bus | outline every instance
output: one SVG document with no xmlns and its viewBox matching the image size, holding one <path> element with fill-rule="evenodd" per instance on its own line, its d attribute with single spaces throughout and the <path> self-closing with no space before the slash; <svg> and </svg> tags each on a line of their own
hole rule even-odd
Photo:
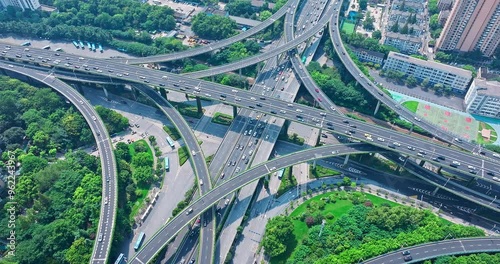
<svg viewBox="0 0 500 264">
<path fill-rule="evenodd" d="M 96 49 L 95 44 L 92 43 L 91 45 L 92 47 L 92 51 L 94 51 L 95 53 Z"/>
<path fill-rule="evenodd" d="M 165 169 L 168 173 L 169 169 L 169 158 L 167 157 L 165 157 Z"/>
<path fill-rule="evenodd" d="M 84 49 L 85 47 L 82 41 L 79 41 L 79 45 L 81 49 Z"/>
<path fill-rule="evenodd" d="M 103 48 L 101 44 L 98 44 L 100 52 L 103 53 Z"/>
<path fill-rule="evenodd" d="M 277 172 L 278 179 L 281 179 L 282 178 L 284 173 L 284 169 L 281 169 L 281 170 Z"/>
<path fill-rule="evenodd" d="M 127 262 L 127 258 L 125 257 L 123 253 L 121 253 L 118 257 L 114 263 L 115 264 L 125 264 Z"/>
<path fill-rule="evenodd" d="M 145 236 L 144 232 L 141 232 L 138 237 L 134 247 L 135 250 L 137 251 L 140 247 L 145 237 Z"/>
<path fill-rule="evenodd" d="M 73 44 L 77 49 L 80 48 L 77 42 L 75 41 L 72 42 Z"/>
<path fill-rule="evenodd" d="M 29 42 L 25 42 L 20 45 L 22 46 L 29 46 L 32 44 Z"/>
<path fill-rule="evenodd" d="M 50 45 L 46 45 L 48 46 L 44 46 L 43 49 L 47 50 L 50 49 Z"/>
<path fill-rule="evenodd" d="M 306 61 L 306 56 L 303 56 L 302 59 L 302 63 L 305 63 Z"/>
<path fill-rule="evenodd" d="M 166 140 L 169 145 L 171 148 L 175 148 L 174 141 L 170 138 L 172 137 L 167 136 Z"/>
</svg>

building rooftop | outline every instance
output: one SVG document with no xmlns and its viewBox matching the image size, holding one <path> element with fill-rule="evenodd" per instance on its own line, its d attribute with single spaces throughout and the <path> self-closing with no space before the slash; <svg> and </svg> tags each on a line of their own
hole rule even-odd
<svg viewBox="0 0 500 264">
<path fill-rule="evenodd" d="M 349 45 L 349 48 L 355 52 L 361 52 L 366 53 L 372 56 L 382 58 L 380 59 L 384 59 L 386 54 L 378 52 L 365 49 L 361 48 L 357 48 Z"/>
<path fill-rule="evenodd" d="M 428 67 L 455 74 L 461 76 L 472 78 L 472 72 L 470 71 L 440 63 L 432 61 L 427 61 L 412 57 L 400 53 L 392 52 L 393 51 L 389 52 L 388 59 L 392 57 L 399 59 L 397 60 L 402 60 L 421 66 Z"/>
<path fill-rule="evenodd" d="M 479 79 L 475 78 L 474 81 L 477 91 L 478 94 L 486 95 L 491 96 L 500 97 L 500 82 L 496 81 L 488 81 L 483 79 Z"/>
<path fill-rule="evenodd" d="M 390 16 L 395 15 L 400 15 L 406 17 L 410 17 L 408 16 L 413 15 L 415 14 L 407 11 L 396 10 L 392 10 L 390 13 Z M 424 18 L 420 13 L 416 13 L 416 18 L 418 19 L 422 19 Z"/>
<path fill-rule="evenodd" d="M 409 35 L 392 32 L 387 32 L 386 34 L 386 38 L 390 38 L 397 39 L 414 42 L 417 43 L 421 43 L 421 39 L 420 38 Z"/>
<path fill-rule="evenodd" d="M 241 17 L 235 16 L 228 16 L 232 19 L 235 20 L 236 23 L 240 25 L 243 25 L 252 27 L 256 26 L 261 23 L 260 21 L 249 19 Z"/>
</svg>

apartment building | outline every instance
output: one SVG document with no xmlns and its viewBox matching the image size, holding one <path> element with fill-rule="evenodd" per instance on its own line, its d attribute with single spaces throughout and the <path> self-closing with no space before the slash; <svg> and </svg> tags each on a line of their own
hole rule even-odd
<svg viewBox="0 0 500 264">
<path fill-rule="evenodd" d="M 466 52 L 475 50 L 479 50 L 486 56 L 491 56 L 494 52 L 500 42 L 500 0 L 455 0 L 452 8 L 439 39 L 437 40 L 436 47 L 439 50 L 453 50 Z"/>
<path fill-rule="evenodd" d="M 472 78 L 472 72 L 463 69 L 432 61 L 427 61 L 408 56 L 400 53 L 390 52 L 384 64 L 383 69 L 386 70 L 391 70 L 403 72 L 407 75 L 412 75 L 420 81 L 428 78 L 430 84 L 432 85 L 440 83 L 440 84 L 451 87 L 455 92 L 464 93 L 469 88 L 469 84 Z"/>
<path fill-rule="evenodd" d="M 476 78 L 472 83 L 465 97 L 464 102 L 467 112 L 474 114 L 490 117 L 496 118 L 500 118 L 500 82 L 496 81 L 488 81 L 484 79 Z"/>
<path fill-rule="evenodd" d="M 0 4 L 4 7 L 10 6 L 14 6 L 22 9 L 23 10 L 27 9 L 34 10 L 38 9 L 41 5 L 40 6 L 39 0 L 0 0 Z"/>
<path fill-rule="evenodd" d="M 392 5 L 391 5 L 393 10 L 410 11 L 412 11 L 418 13 L 423 13 L 425 4 L 428 0 L 393 0 Z"/>
<path fill-rule="evenodd" d="M 348 46 L 357 56 L 360 61 L 365 62 L 371 62 L 375 64 L 383 65 L 385 55 L 382 53 L 364 49 L 362 48 L 356 48 L 352 46 Z"/>
<path fill-rule="evenodd" d="M 439 0 L 437 4 L 439 10 L 444 11 L 442 10 L 447 10 L 451 9 L 451 8 L 453 4 L 453 0 Z"/>
<path fill-rule="evenodd" d="M 414 36 L 403 34 L 392 32 L 386 32 L 384 40 L 384 44 L 392 46 L 396 48 L 403 53 L 408 54 L 414 54 L 418 53 L 422 46 L 422 40 L 419 38 Z"/>
</svg>

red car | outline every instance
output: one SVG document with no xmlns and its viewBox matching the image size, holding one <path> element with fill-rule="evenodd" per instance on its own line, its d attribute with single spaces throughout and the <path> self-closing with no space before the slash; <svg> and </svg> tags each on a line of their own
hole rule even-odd
<svg viewBox="0 0 500 264">
<path fill-rule="evenodd" d="M 319 97 L 316 99 L 320 102 L 322 102 L 322 99 Z"/>
<path fill-rule="evenodd" d="M 319 93 L 319 89 L 315 89 L 316 92 Z"/>
</svg>

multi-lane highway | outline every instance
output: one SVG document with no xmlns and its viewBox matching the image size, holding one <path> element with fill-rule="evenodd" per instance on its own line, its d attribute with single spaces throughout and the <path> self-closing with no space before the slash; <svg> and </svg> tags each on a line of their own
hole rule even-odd
<svg viewBox="0 0 500 264">
<path fill-rule="evenodd" d="M 170 61 L 187 58 L 209 52 L 228 46 L 233 43 L 242 40 L 255 34 L 259 32 L 267 27 L 271 25 L 277 20 L 281 18 L 289 9 L 297 5 L 298 0 L 290 0 L 285 3 L 280 9 L 266 20 L 251 28 L 232 37 L 203 46 L 176 53 L 161 55 L 151 56 L 142 58 L 132 59 L 119 59 L 123 62 L 129 64 L 139 64 Z"/>
<path fill-rule="evenodd" d="M 478 153 L 481 152 L 488 153 L 491 157 L 492 152 L 479 148 L 481 147 L 465 140 L 459 142 L 453 139 L 461 136 L 454 135 L 448 131 L 443 131 L 442 129 L 428 121 L 418 118 L 416 114 L 403 107 L 402 107 L 389 96 L 387 95 L 362 73 L 352 60 L 343 44 L 337 24 L 341 9 L 339 7 L 331 18 L 329 27 L 332 44 L 342 63 L 360 85 L 379 101 L 390 108 L 402 118 L 417 125 L 432 134 L 436 137 L 459 146 L 464 149 Z"/>
<path fill-rule="evenodd" d="M 5 53 L 0 54 L 0 59 L 16 60 L 28 62 L 32 61 L 25 55 L 30 53 L 39 58 L 35 58 L 36 63 L 47 67 L 56 67 L 68 69 L 116 78 L 126 81 L 137 82 L 161 87 L 179 92 L 183 92 L 223 102 L 241 107 L 253 109 L 264 113 L 293 120 L 312 126 L 321 127 L 327 130 L 333 130 L 337 133 L 348 134 L 355 139 L 360 140 L 386 148 L 394 148 L 395 151 L 414 156 L 423 155 L 421 158 L 433 162 L 438 162 L 443 166 L 455 166 L 460 170 L 467 172 L 474 171 L 480 176 L 491 181 L 494 174 L 498 174 L 500 170 L 500 164 L 491 156 L 475 155 L 446 147 L 405 134 L 356 120 L 344 118 L 336 114 L 332 114 L 300 104 L 288 103 L 278 99 L 259 94 L 222 85 L 131 65 L 126 65 L 110 61 L 97 60 L 66 54 L 57 56 L 55 52 L 44 50 L 33 49 L 24 52 L 24 47 L 11 46 Z M 431 160 L 437 157 L 445 158 L 438 161 Z M 53 62 L 57 60 L 61 60 L 57 65 Z"/>
<path fill-rule="evenodd" d="M 429 259 L 433 259 L 441 256 L 458 255 L 485 252 L 500 252 L 500 237 L 482 237 L 478 238 L 466 238 L 440 241 L 423 244 L 411 247 L 404 248 L 367 260 L 361 263 L 368 264 L 377 264 L 400 263 L 413 263 L 422 262 Z M 407 256 L 411 256 L 411 260 L 403 260 Z M 407 255 L 403 255 L 404 251 Z"/>
<path fill-rule="evenodd" d="M 257 165 L 242 173 L 224 182 L 220 185 L 209 191 L 208 193 L 192 203 L 189 208 L 180 213 L 168 223 L 161 228 L 151 239 L 146 242 L 136 255 L 129 259 L 129 263 L 147 263 L 162 249 L 164 245 L 174 237 L 182 228 L 195 219 L 208 208 L 222 199 L 228 194 L 262 177 L 278 170 L 282 168 L 316 159 L 321 159 L 326 157 L 356 153 L 367 153 L 380 150 L 379 148 L 364 144 L 351 144 L 347 145 L 333 145 L 320 147 L 294 153 Z M 192 213 L 186 214 L 187 210 L 192 210 Z"/>
<path fill-rule="evenodd" d="M 328 5 L 328 9 L 324 13 L 324 14 L 317 22 L 313 27 L 309 29 L 304 32 L 299 36 L 294 38 L 292 41 L 286 42 L 278 47 L 270 49 L 266 52 L 231 63 L 216 67 L 205 70 L 183 74 L 187 76 L 194 78 L 199 78 L 211 76 L 224 73 L 243 68 L 256 64 L 261 61 L 263 61 L 277 56 L 280 54 L 292 49 L 301 44 L 309 38 L 318 32 L 321 31 L 328 22 L 330 17 L 334 12 L 334 8 L 338 7 L 338 3 L 332 3 Z M 287 26 L 291 26 L 289 23 Z"/>
<path fill-rule="evenodd" d="M 10 67 L 4 62 L 0 62 L 0 68 L 21 74 L 38 81 L 52 88 L 62 95 L 75 106 L 75 107 L 83 116 L 91 129 L 99 151 L 102 171 L 102 201 L 100 211 L 99 225 L 97 230 L 96 241 L 94 244 L 91 262 L 96 264 L 105 263 L 109 255 L 114 229 L 116 215 L 117 201 L 117 177 L 116 164 L 113 152 L 113 148 L 107 131 L 104 124 L 97 113 L 92 106 L 87 102 L 85 98 L 69 85 L 55 78 L 50 74 L 45 72 L 32 69 L 17 67 Z"/>
</svg>

